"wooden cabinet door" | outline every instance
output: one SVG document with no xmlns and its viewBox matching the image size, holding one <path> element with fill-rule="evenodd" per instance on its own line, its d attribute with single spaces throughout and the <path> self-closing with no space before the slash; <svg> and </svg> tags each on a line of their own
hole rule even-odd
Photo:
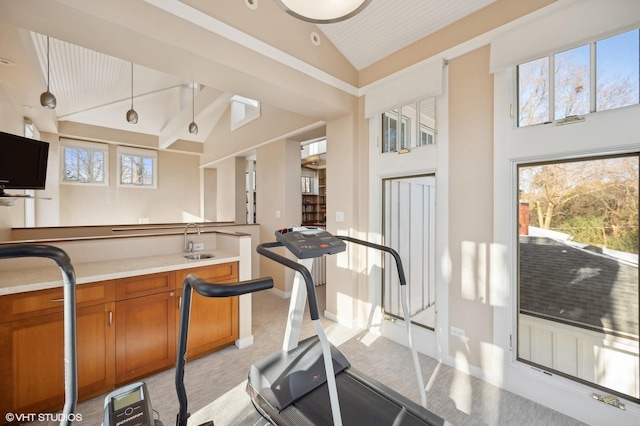
<svg viewBox="0 0 640 426">
<path fill-rule="evenodd" d="M 172 291 L 116 302 L 116 385 L 121 384 L 173 366 L 176 360 L 176 333 L 175 324 L 176 318 L 175 299 L 175 292 Z"/>
<path fill-rule="evenodd" d="M 64 401 L 64 371 L 63 356 L 64 340 L 63 313 L 54 313 L 11 322 L 0 325 L 0 385 L 0 412 L 33 413 L 61 409 Z M 77 308 L 77 333 L 79 398 L 84 399 L 114 389 L 114 327 L 110 325 L 110 312 L 113 312 L 113 303 Z"/>
<path fill-rule="evenodd" d="M 187 356 L 189 360 L 212 352 L 215 350 L 233 343 L 238 337 L 238 297 L 220 298 L 207 298 L 193 292 L 190 316 L 187 349 Z M 237 261 L 223 264 L 180 271 L 176 271 L 176 281 L 180 288 L 185 277 L 191 273 L 205 280 L 218 283 L 230 283 L 237 282 L 238 274 L 238 266 Z M 177 320 L 179 331 L 179 314 Z"/>
</svg>

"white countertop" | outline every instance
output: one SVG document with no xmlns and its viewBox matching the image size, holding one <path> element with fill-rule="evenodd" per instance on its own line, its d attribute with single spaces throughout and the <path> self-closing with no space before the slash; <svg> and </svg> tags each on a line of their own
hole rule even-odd
<svg viewBox="0 0 640 426">
<path fill-rule="evenodd" d="M 144 257 L 140 257 L 73 264 L 76 277 L 76 284 L 80 284 L 128 277 L 217 264 L 236 261 L 240 261 L 240 256 L 232 253 L 219 250 L 206 250 L 206 252 L 215 255 L 211 258 L 198 260 L 189 260 L 184 258 L 185 253 L 179 253 Z M 45 267 L 0 271 L 0 295 L 5 295 L 58 287 L 62 287 L 62 274 L 59 268 L 52 261 L 52 266 Z"/>
</svg>

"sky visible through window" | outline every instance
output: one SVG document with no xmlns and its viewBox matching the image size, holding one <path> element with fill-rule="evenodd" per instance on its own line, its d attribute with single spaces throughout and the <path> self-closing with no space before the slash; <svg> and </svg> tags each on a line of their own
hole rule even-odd
<svg viewBox="0 0 640 426">
<path fill-rule="evenodd" d="M 603 111 L 638 104 L 640 100 L 640 30 L 635 30 L 595 42 L 595 58 L 591 58 L 591 43 L 552 55 L 554 62 L 553 76 L 549 72 L 549 57 L 541 58 L 522 64 L 518 68 L 518 76 L 519 126 L 547 123 L 552 115 L 555 121 L 571 115 L 584 115 L 594 111 Z M 591 59 L 595 61 L 595 75 L 592 75 Z M 550 107 L 551 94 L 554 99 Z"/>
</svg>

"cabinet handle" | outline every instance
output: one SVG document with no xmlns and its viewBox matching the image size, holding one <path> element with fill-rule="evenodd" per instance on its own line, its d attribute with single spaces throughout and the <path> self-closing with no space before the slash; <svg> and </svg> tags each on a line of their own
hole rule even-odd
<svg viewBox="0 0 640 426">
<path fill-rule="evenodd" d="M 111 311 L 109 311 L 109 325 L 111 328 L 113 321 L 113 312 Z"/>
<path fill-rule="evenodd" d="M 64 300 L 64 298 L 59 298 L 57 299 L 50 299 L 50 301 L 48 302 L 54 303 L 59 302 L 63 302 Z"/>
<path fill-rule="evenodd" d="M 174 292 L 171 292 L 170 295 L 172 298 L 174 296 Z"/>
</svg>

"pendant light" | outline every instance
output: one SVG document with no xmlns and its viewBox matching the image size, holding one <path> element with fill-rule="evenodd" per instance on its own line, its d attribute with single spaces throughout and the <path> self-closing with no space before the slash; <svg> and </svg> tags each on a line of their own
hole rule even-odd
<svg viewBox="0 0 640 426">
<path fill-rule="evenodd" d="M 359 13 L 367 7 L 371 0 L 347 0 L 337 1 L 317 0 L 313 1 L 305 0 L 275 0 L 275 3 L 292 16 L 305 21 L 318 24 L 324 24 L 338 22 L 345 20 L 354 16 Z"/>
<path fill-rule="evenodd" d="M 195 87 L 196 83 L 194 82 L 193 81 L 192 88 L 192 121 L 189 125 L 189 132 L 192 134 L 196 135 L 198 132 L 198 127 L 196 123 L 195 122 Z"/>
<path fill-rule="evenodd" d="M 55 109 L 57 102 L 56 98 L 50 91 L 50 53 L 49 42 L 49 38 L 47 35 L 47 91 L 41 94 L 40 98 L 40 102 L 43 107 L 49 109 Z"/>
<path fill-rule="evenodd" d="M 134 79 L 133 70 L 134 65 L 135 64 L 131 63 L 131 109 L 127 111 L 126 116 L 127 121 L 131 124 L 136 124 L 138 121 L 138 116 L 137 112 L 133 109 L 133 98 L 134 94 L 133 89 L 133 77 Z"/>
</svg>

